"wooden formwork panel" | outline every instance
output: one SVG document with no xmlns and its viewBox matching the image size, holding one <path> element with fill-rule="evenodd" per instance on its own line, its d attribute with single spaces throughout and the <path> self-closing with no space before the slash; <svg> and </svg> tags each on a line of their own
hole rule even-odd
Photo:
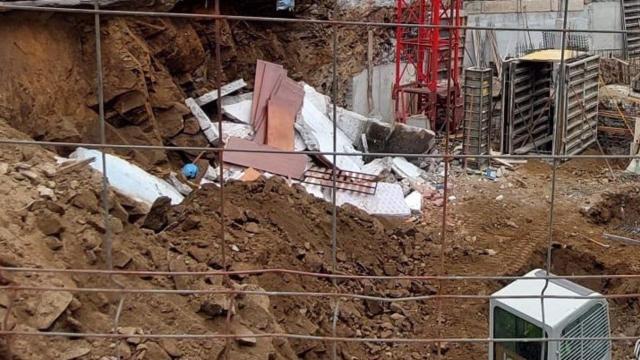
<svg viewBox="0 0 640 360">
<path fill-rule="evenodd" d="M 488 68 L 479 68 L 474 67 L 465 69 L 464 96 L 463 150 L 466 155 L 490 155 L 490 135 L 492 112 L 493 107 L 492 98 L 492 70 Z M 478 169 L 488 166 L 488 159 L 483 159 L 470 158 L 464 163 Z"/>
</svg>

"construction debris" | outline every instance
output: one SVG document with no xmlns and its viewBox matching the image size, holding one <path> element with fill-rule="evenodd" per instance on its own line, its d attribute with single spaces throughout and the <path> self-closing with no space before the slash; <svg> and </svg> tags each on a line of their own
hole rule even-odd
<svg viewBox="0 0 640 360">
<path fill-rule="evenodd" d="M 167 182 L 148 173 L 139 167 L 130 163 L 125 160 L 113 155 L 106 154 L 106 171 L 109 184 L 122 194 L 149 206 L 158 198 L 162 196 L 166 196 L 170 198 L 172 204 L 177 204 L 183 201 L 183 195 L 171 185 Z M 101 154 L 99 151 L 82 148 L 79 148 L 70 155 L 70 158 L 79 160 L 96 159 L 91 164 L 92 168 L 102 173 L 103 167 Z"/>
<path fill-rule="evenodd" d="M 255 151 L 266 151 L 277 152 L 278 149 L 265 145 L 261 145 L 251 141 L 231 137 L 225 148 L 229 150 L 239 150 L 225 153 L 225 162 L 270 172 L 279 175 L 294 179 L 302 179 L 308 163 L 308 157 L 303 154 L 260 153 Z M 242 150 L 249 150 L 254 152 L 242 152 Z"/>
<path fill-rule="evenodd" d="M 217 100 L 220 94 L 220 97 L 224 97 L 237 91 L 245 87 L 247 85 L 243 79 L 240 79 L 225 85 L 220 88 L 220 91 L 217 89 L 211 91 L 195 99 L 196 104 L 201 107 L 212 102 Z"/>
</svg>

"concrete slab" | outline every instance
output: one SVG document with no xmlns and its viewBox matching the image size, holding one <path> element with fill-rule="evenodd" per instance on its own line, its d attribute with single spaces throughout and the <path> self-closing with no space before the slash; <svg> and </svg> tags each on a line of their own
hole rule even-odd
<svg viewBox="0 0 640 360">
<path fill-rule="evenodd" d="M 501 0 L 497 1 L 482 1 L 482 13 L 503 13 L 516 12 L 518 9 L 517 2 L 514 0 Z"/>
<path fill-rule="evenodd" d="M 220 88 L 220 93 L 222 97 L 226 96 L 245 87 L 247 85 L 243 79 L 240 79 L 225 85 Z M 199 97 L 195 101 L 199 106 L 203 106 L 214 101 L 218 99 L 219 92 L 217 88 Z"/>
<path fill-rule="evenodd" d="M 379 183 L 375 195 L 369 195 L 345 191 L 338 191 L 336 194 L 336 201 L 338 205 L 349 204 L 353 205 L 373 215 L 407 217 L 411 215 L 411 210 L 405 201 L 402 187 L 396 183 Z"/>
<path fill-rule="evenodd" d="M 198 122 L 201 129 L 207 138 L 210 143 L 214 141 L 219 138 L 218 130 L 213 126 L 213 124 L 207 115 L 197 103 L 193 98 L 186 98 L 185 103 L 190 110 L 196 118 Z"/>
<path fill-rule="evenodd" d="M 422 200 L 423 198 L 421 193 L 417 191 L 414 191 L 404 198 L 406 203 L 413 213 L 421 213 L 422 211 Z"/>
<path fill-rule="evenodd" d="M 391 171 L 393 162 L 393 158 L 389 157 L 382 158 L 377 158 L 366 164 L 362 168 L 362 172 L 366 173 L 371 175 L 380 176 Z"/>
<path fill-rule="evenodd" d="M 306 95 L 301 113 L 295 124 L 296 129 L 300 134 L 308 149 L 312 151 L 334 152 L 333 135 L 333 122 L 313 105 L 312 99 L 308 99 Z M 341 170 L 360 172 L 363 165 L 362 156 L 336 156 L 336 166 Z M 339 129 L 337 129 L 336 138 L 336 151 L 357 154 L 362 154 L 354 148 L 349 138 Z M 333 155 L 323 155 L 319 157 L 328 164 L 333 164 Z"/>
<path fill-rule="evenodd" d="M 232 120 L 242 123 L 247 124 L 251 124 L 251 112 L 253 100 L 249 99 L 247 100 L 242 100 L 238 102 L 234 103 L 227 104 L 223 104 L 222 107 L 223 114 Z"/>
<path fill-rule="evenodd" d="M 424 181 L 422 178 L 423 170 L 407 161 L 404 157 L 394 157 L 392 160 L 392 169 L 400 178 L 407 179 L 411 182 L 415 182 Z"/>
<path fill-rule="evenodd" d="M 337 127 L 344 132 L 344 133 L 351 141 L 353 146 L 357 148 L 362 148 L 362 140 L 361 135 L 366 132 L 370 119 L 355 112 L 347 110 L 341 107 L 337 107 L 336 116 L 337 114 Z M 330 118 L 334 114 L 330 113 Z"/>
<path fill-rule="evenodd" d="M 385 152 L 390 153 L 396 153 L 400 154 L 404 153 L 411 154 L 421 154 L 429 152 L 434 145 L 435 139 L 435 132 L 425 129 L 402 124 L 396 124 L 391 134 L 386 143 Z"/>
</svg>

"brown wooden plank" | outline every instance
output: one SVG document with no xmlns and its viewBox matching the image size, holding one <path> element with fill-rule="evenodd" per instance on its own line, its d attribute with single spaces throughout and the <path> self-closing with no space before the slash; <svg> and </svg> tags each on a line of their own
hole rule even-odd
<svg viewBox="0 0 640 360">
<path fill-rule="evenodd" d="M 303 154 L 256 153 L 252 152 L 225 152 L 224 157 L 224 161 L 228 163 L 252 168 L 295 179 L 302 179 L 308 162 L 308 157 Z M 232 137 L 227 142 L 226 149 L 258 151 L 259 150 L 278 151 L 279 149 L 247 140 Z"/>
<path fill-rule="evenodd" d="M 287 102 L 271 100 L 268 105 L 268 123 L 266 137 L 266 144 L 281 150 L 290 151 L 294 149 L 294 131 L 295 113 L 293 113 Z"/>
<path fill-rule="evenodd" d="M 286 76 L 286 72 L 282 66 L 283 65 L 279 65 L 263 61 L 265 68 L 260 89 L 259 89 L 257 98 L 254 92 L 255 113 L 252 122 L 254 128 L 255 136 L 254 141 L 260 144 L 264 144 L 266 139 L 267 117 L 267 105 L 274 92 Z"/>
</svg>

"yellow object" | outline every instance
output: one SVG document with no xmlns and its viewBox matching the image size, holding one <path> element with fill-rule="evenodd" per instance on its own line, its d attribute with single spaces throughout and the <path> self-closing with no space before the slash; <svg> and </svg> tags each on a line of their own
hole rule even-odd
<svg viewBox="0 0 640 360">
<path fill-rule="evenodd" d="M 523 60 L 540 61 L 561 61 L 562 50 L 558 49 L 544 49 L 546 50 L 541 50 L 530 53 L 519 58 L 519 59 Z M 565 60 L 571 59 L 579 56 L 586 53 L 580 51 L 572 50 L 565 50 Z"/>
</svg>

